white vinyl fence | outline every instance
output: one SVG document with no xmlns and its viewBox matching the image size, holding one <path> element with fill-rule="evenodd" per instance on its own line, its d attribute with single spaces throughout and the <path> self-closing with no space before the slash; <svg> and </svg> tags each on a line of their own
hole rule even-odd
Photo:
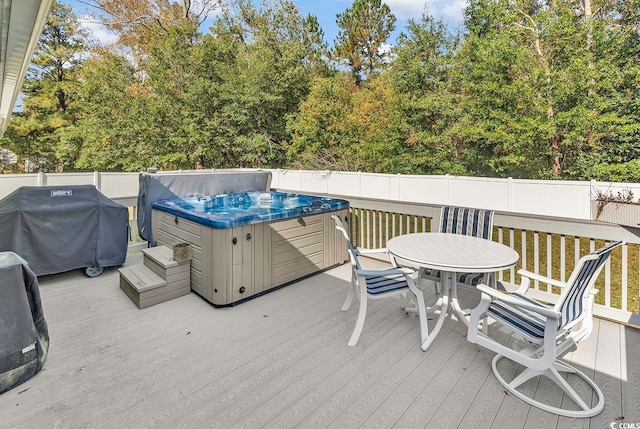
<svg viewBox="0 0 640 429">
<path fill-rule="evenodd" d="M 598 191 L 616 193 L 628 190 L 632 191 L 637 200 L 640 196 L 640 183 L 619 183 L 588 181 L 561 181 L 483 178 L 458 176 L 449 176 L 399 175 L 352 172 L 325 171 L 283 170 L 273 169 L 272 187 L 294 191 L 346 195 L 357 197 L 442 205 L 450 205 L 490 209 L 498 211 L 580 219 L 591 219 L 591 201 Z"/>
<path fill-rule="evenodd" d="M 290 170 L 272 169 L 272 188 L 301 192 L 351 196 L 355 197 L 440 205 L 451 205 L 491 209 L 497 211 L 580 219 L 591 219 L 591 201 L 599 191 L 603 193 L 633 192 L 636 199 L 640 198 L 640 183 L 618 183 L 591 181 L 561 181 L 483 178 L 445 175 L 441 176 L 401 175 L 353 172 Z M 0 175 L 0 199 L 22 186 L 46 186 L 92 184 L 108 197 L 116 200 L 136 198 L 138 191 L 138 173 L 117 173 L 88 172 L 84 173 L 43 173 L 12 175 Z"/>
</svg>

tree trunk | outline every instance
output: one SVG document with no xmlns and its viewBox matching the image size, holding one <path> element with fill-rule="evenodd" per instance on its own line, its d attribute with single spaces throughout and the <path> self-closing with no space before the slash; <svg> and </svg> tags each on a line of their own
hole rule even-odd
<svg viewBox="0 0 640 429">
<path fill-rule="evenodd" d="M 595 66 L 593 58 L 593 14 L 591 4 L 591 0 L 581 0 L 581 2 L 583 9 L 585 24 L 587 28 L 586 41 L 587 50 L 588 54 L 587 65 L 592 74 Z M 595 94 L 595 80 L 592 75 L 590 80 L 590 84 L 586 94 L 590 97 Z"/>
<path fill-rule="evenodd" d="M 545 81 L 546 90 L 541 92 L 546 97 L 547 109 L 547 120 L 553 123 L 555 119 L 555 110 L 553 106 L 553 96 L 550 89 L 552 81 L 551 70 L 551 62 L 545 53 L 542 46 L 540 29 L 533 17 L 520 8 L 517 8 L 518 12 L 531 24 L 527 26 L 520 24 L 515 24 L 520 27 L 531 32 L 533 40 L 533 44 L 536 54 L 545 74 Z M 551 150 L 551 169 L 553 177 L 559 178 L 562 174 L 562 159 L 560 149 L 561 137 L 556 130 L 551 137 L 549 142 Z"/>
</svg>

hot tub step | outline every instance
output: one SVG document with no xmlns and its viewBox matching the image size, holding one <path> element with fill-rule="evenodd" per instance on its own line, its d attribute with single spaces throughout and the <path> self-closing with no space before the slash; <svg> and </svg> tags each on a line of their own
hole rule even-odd
<svg viewBox="0 0 640 429">
<path fill-rule="evenodd" d="M 138 266 L 127 267 L 119 269 L 120 275 L 120 287 L 131 300 L 141 309 L 181 296 L 186 295 L 190 293 L 190 289 L 188 276 L 186 280 L 173 282 L 168 282 L 162 278 L 151 269 L 144 265 L 136 265 Z"/>
<path fill-rule="evenodd" d="M 151 248 L 143 249 L 144 259 L 144 265 L 150 269 L 156 274 L 169 283 L 179 282 L 189 278 L 190 274 L 190 261 L 179 263 L 173 260 L 173 249 L 167 246 L 162 245 Z"/>
</svg>

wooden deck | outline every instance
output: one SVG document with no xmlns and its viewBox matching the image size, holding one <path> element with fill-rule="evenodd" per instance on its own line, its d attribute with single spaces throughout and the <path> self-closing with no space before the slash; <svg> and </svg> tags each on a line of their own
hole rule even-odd
<svg viewBox="0 0 640 429">
<path fill-rule="evenodd" d="M 603 428 L 619 422 L 640 422 L 640 331 L 599 320 L 592 336 L 567 358 L 591 374 L 607 396 L 605 410 L 593 419 L 570 420 L 546 413 L 506 394 L 490 372 L 492 354 L 466 341 L 464 325 L 448 318 L 439 337 L 426 353 L 419 349 L 419 330 L 415 316 L 405 314 L 393 299 L 373 301 L 359 345 L 347 348 L 346 343 L 355 322 L 357 305 L 346 312 L 340 311 L 351 272 L 346 265 L 309 278 L 231 309 L 215 309 L 193 293 L 140 311 L 119 288 L 117 269 L 108 269 L 101 277 L 89 279 L 80 271 L 40 278 L 40 288 L 51 339 L 49 354 L 43 370 L 29 381 L 0 396 L 0 428 L 137 428 L 144 427 L 325 428 L 423 428 Z M 553 395 L 555 390 L 534 380 L 529 387 L 542 395 Z M 130 255 L 126 265 L 141 263 L 140 255 Z"/>
</svg>

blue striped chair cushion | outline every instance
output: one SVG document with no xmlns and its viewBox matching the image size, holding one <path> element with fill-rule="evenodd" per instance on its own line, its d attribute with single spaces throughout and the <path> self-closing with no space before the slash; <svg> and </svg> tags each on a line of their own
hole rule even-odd
<svg viewBox="0 0 640 429">
<path fill-rule="evenodd" d="M 441 274 L 442 273 L 438 270 L 427 268 L 420 268 L 420 275 L 424 278 L 431 278 L 431 279 L 436 281 L 440 281 Z"/>
<path fill-rule="evenodd" d="M 461 234 L 473 236 L 487 239 L 491 239 L 493 219 L 493 211 L 489 210 L 444 206 L 441 212 L 440 232 Z"/>
<path fill-rule="evenodd" d="M 510 304 L 499 301 L 493 301 L 487 311 L 488 315 L 505 325 L 509 326 L 515 331 L 520 333 L 527 339 L 536 343 L 541 343 L 544 337 L 545 323 L 545 318 L 537 314 Z M 521 294 L 514 293 L 509 296 L 541 307 L 545 306 Z"/>
<path fill-rule="evenodd" d="M 475 286 L 479 284 L 484 283 L 485 275 L 484 273 L 457 273 L 457 283 L 470 285 Z M 421 274 L 422 278 L 430 279 L 436 281 L 440 281 L 441 276 L 441 272 L 438 270 L 425 268 L 421 268 Z"/>
<path fill-rule="evenodd" d="M 484 273 L 459 273 L 457 276 L 457 282 L 461 284 L 465 284 L 475 286 L 479 284 L 485 283 L 485 284 L 489 281 L 485 280 L 486 274 Z"/>
<path fill-rule="evenodd" d="M 583 314 L 583 306 L 585 295 L 596 280 L 596 275 L 609 257 L 612 250 L 621 244 L 620 242 L 615 242 L 607 245 L 590 253 L 590 255 L 598 255 L 597 259 L 588 260 L 581 266 L 573 284 L 569 286 L 569 289 L 559 309 L 562 315 L 560 326 L 564 326 L 577 318 Z"/>
<path fill-rule="evenodd" d="M 405 275 L 401 274 L 397 274 L 370 275 L 365 276 L 367 292 L 372 295 L 379 295 L 388 293 L 403 289 L 408 289 L 408 284 Z"/>
</svg>

